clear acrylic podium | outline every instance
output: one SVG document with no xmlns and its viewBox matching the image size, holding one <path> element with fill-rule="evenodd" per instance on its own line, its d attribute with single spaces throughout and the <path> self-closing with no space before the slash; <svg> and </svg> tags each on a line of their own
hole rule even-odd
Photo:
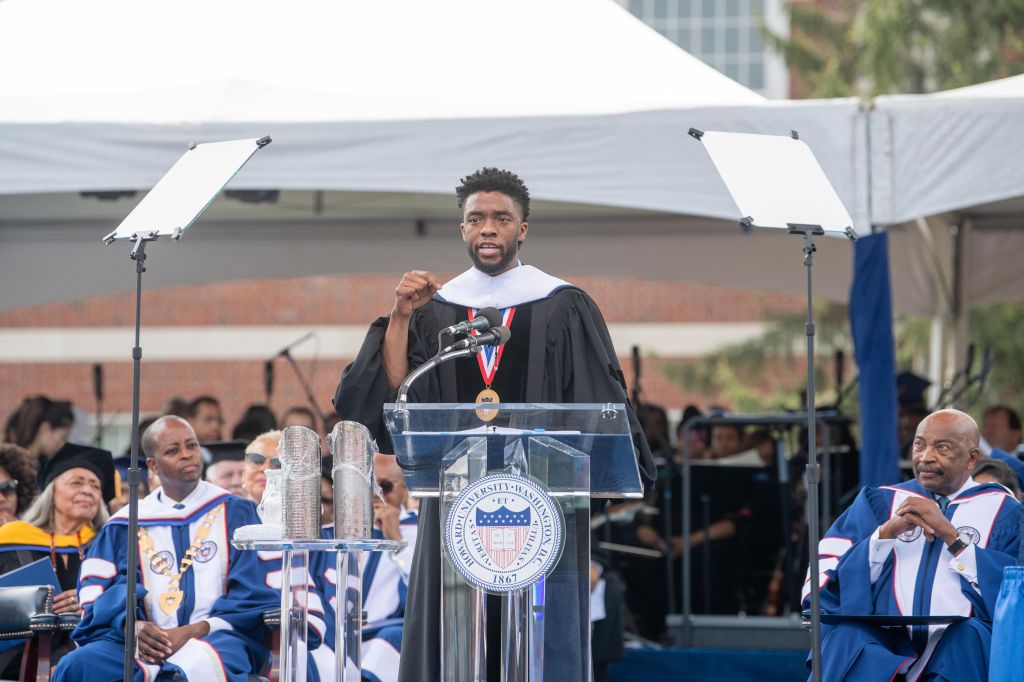
<svg viewBox="0 0 1024 682">
<path fill-rule="evenodd" d="M 442 680 L 486 680 L 488 663 L 500 666 L 502 681 L 590 682 L 592 674 L 590 648 L 590 498 L 642 498 L 642 489 L 625 406 L 621 404 L 487 404 L 389 404 L 385 405 L 385 419 L 410 491 L 417 498 L 438 498 L 442 538 L 448 512 L 462 489 L 486 475 L 501 472 L 524 475 L 547 489 L 564 517 L 564 548 L 551 573 L 530 587 L 501 597 L 501 651 L 487 651 L 487 618 L 485 592 L 466 581 L 441 550 L 441 613 L 437 614 L 440 631 Z"/>
</svg>

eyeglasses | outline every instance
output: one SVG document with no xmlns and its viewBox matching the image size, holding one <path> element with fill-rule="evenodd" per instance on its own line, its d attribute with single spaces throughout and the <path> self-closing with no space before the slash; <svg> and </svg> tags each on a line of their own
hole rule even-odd
<svg viewBox="0 0 1024 682">
<path fill-rule="evenodd" d="M 388 480 L 378 481 L 378 486 L 380 487 L 382 494 L 390 494 L 393 490 L 395 485 L 392 481 Z"/>
<path fill-rule="evenodd" d="M 260 453 L 246 453 L 245 457 L 246 461 L 257 466 L 261 466 L 268 462 L 268 458 Z M 272 468 L 279 469 L 281 465 L 279 458 L 269 458 L 269 467 Z"/>
<path fill-rule="evenodd" d="M 7 497 L 15 496 L 18 484 L 17 480 L 12 479 L 7 481 L 0 483 L 0 495 Z"/>
</svg>

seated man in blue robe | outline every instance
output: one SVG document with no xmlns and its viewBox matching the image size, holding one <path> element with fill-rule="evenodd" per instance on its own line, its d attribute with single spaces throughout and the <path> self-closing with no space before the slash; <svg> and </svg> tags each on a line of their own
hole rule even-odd
<svg viewBox="0 0 1024 682">
<path fill-rule="evenodd" d="M 123 671 L 127 548 L 137 548 L 139 556 L 137 680 L 223 680 L 245 682 L 249 673 L 261 670 L 267 658 L 262 612 L 279 605 L 279 594 L 266 585 L 264 569 L 255 552 L 233 550 L 229 541 L 237 527 L 259 523 L 254 504 L 200 479 L 202 462 L 198 440 L 191 426 L 182 418 L 167 416 L 156 421 L 141 437 L 149 469 L 157 473 L 162 485 L 139 503 L 139 531 L 137 543 L 127 537 L 127 509 L 122 509 L 103 527 L 83 564 L 79 581 L 79 598 L 84 610 L 81 622 L 71 637 L 81 647 L 65 656 L 54 674 L 57 681 L 120 679 Z"/>
<path fill-rule="evenodd" d="M 898 485 L 863 489 L 851 507 L 833 525 L 819 544 L 821 604 L 825 614 L 907 616 L 964 616 L 968 619 L 948 625 L 934 623 L 886 629 L 855 621 L 822 627 L 823 678 L 832 682 L 847 680 L 987 680 L 991 623 L 1005 566 L 1016 564 L 1020 539 L 1020 504 L 1001 485 L 976 482 L 969 476 L 980 455 L 978 426 L 970 416 L 956 410 L 941 410 L 926 417 L 918 426 L 911 450 L 915 479 Z M 808 608 L 810 581 L 804 587 L 804 607 Z"/>
</svg>

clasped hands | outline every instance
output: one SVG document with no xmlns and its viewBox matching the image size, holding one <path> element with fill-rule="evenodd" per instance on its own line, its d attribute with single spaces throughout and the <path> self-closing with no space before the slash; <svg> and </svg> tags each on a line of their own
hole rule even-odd
<svg viewBox="0 0 1024 682">
<path fill-rule="evenodd" d="M 138 627 L 138 648 L 139 658 L 147 664 L 160 665 L 168 658 L 178 651 L 190 639 L 206 636 L 209 632 L 209 625 L 205 620 L 200 622 L 173 628 L 164 629 L 151 622 L 139 622 Z"/>
<path fill-rule="evenodd" d="M 886 523 L 879 527 L 879 539 L 894 539 L 904 532 L 914 527 L 920 527 L 929 542 L 938 538 L 947 545 L 952 544 L 958 536 L 958 532 L 952 524 L 945 516 L 935 501 L 921 497 L 909 497 L 897 509 L 894 515 Z"/>
</svg>

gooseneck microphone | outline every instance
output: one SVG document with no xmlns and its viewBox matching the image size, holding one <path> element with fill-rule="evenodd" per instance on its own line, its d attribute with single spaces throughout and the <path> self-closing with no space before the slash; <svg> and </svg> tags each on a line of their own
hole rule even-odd
<svg viewBox="0 0 1024 682">
<path fill-rule="evenodd" d="M 510 339 L 511 333 L 507 327 L 499 326 L 475 336 L 470 336 L 442 350 L 438 354 L 409 373 L 397 390 L 396 404 L 402 404 L 408 402 L 408 393 L 411 385 L 421 376 L 440 364 L 456 358 L 472 356 L 480 353 L 483 347 L 489 345 L 498 346 L 504 344 Z"/>
<path fill-rule="evenodd" d="M 93 389 L 96 402 L 101 404 L 104 396 L 103 383 L 103 366 L 100 364 L 93 364 Z"/>
<path fill-rule="evenodd" d="M 978 392 L 980 394 L 984 392 L 993 363 L 993 349 L 990 347 L 986 347 L 984 351 L 982 365 L 978 377 L 978 381 L 979 385 Z"/>
<path fill-rule="evenodd" d="M 274 383 L 274 374 L 275 370 L 274 361 L 275 360 L 271 359 L 264 362 L 264 372 L 263 376 L 264 382 L 265 402 L 269 405 L 273 391 Z"/>
<path fill-rule="evenodd" d="M 484 331 L 498 326 L 502 324 L 503 320 L 501 313 L 495 307 L 487 307 L 480 310 L 473 319 L 444 328 L 441 333 L 452 335 L 467 333 L 471 331 Z"/>
<path fill-rule="evenodd" d="M 464 349 L 482 348 L 484 346 L 500 346 L 506 343 L 510 338 L 511 334 L 509 329 L 504 326 L 498 326 L 490 329 L 477 335 L 471 335 L 447 347 L 440 352 L 443 354 Z"/>
</svg>

